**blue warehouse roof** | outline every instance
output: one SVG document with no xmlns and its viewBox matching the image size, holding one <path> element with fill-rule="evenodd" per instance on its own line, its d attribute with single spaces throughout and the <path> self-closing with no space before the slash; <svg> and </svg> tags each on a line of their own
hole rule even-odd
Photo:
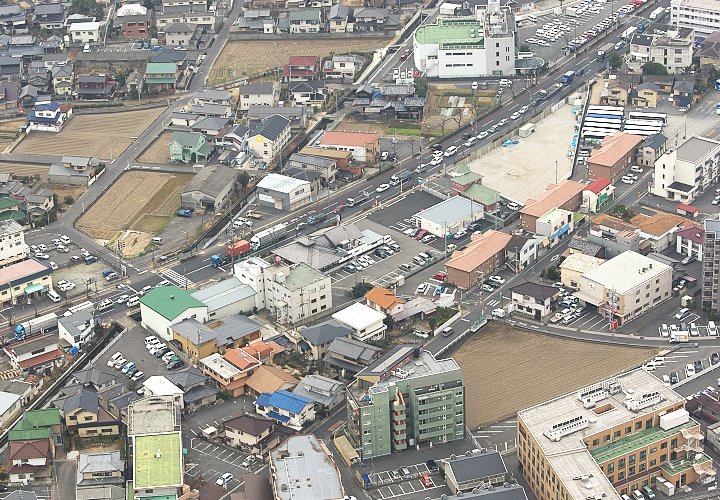
<svg viewBox="0 0 720 500">
<path fill-rule="evenodd" d="M 276 407 L 298 415 L 308 404 L 313 404 L 313 401 L 305 397 L 294 394 L 286 390 L 281 390 L 270 393 L 263 393 L 258 397 L 256 402 L 259 406 L 268 407 Z"/>
</svg>

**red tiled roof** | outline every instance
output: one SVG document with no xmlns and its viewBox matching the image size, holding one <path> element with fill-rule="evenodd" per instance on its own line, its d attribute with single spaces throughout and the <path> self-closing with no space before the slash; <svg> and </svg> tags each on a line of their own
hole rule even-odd
<svg viewBox="0 0 720 500">
<path fill-rule="evenodd" d="M 705 239 L 705 231 L 703 227 L 694 226 L 683 229 L 676 232 L 676 237 L 692 241 L 699 244 L 703 244 Z"/>
<path fill-rule="evenodd" d="M 318 56 L 290 56 L 288 60 L 288 66 L 314 66 L 318 64 Z"/>
<path fill-rule="evenodd" d="M 245 370 L 255 365 L 259 365 L 261 362 L 248 353 L 240 349 L 235 349 L 230 349 L 224 354 L 224 358 L 229 362 L 241 370 Z"/>
<path fill-rule="evenodd" d="M 609 167 L 613 166 L 623 157 L 638 146 L 642 142 L 643 137 L 636 135 L 623 132 L 617 132 L 605 138 L 601 148 L 593 152 L 586 162 L 598 165 Z"/>
<path fill-rule="evenodd" d="M 533 216 L 539 218 L 552 209 L 560 207 L 584 190 L 585 185 L 569 179 L 556 184 L 550 184 L 544 193 L 535 199 L 528 199 L 525 206 L 520 211 L 521 214 Z"/>
<path fill-rule="evenodd" d="M 269 345 L 262 341 L 258 341 L 250 343 L 250 344 L 240 349 L 244 352 L 257 359 L 263 359 L 268 357 L 273 354 L 273 349 Z"/>
<path fill-rule="evenodd" d="M 13 282 L 34 274 L 42 272 L 49 272 L 49 268 L 34 259 L 31 258 L 26 260 L 9 265 L 0 269 L 0 282 L 5 283 Z"/>
<path fill-rule="evenodd" d="M 585 190 L 590 191 L 596 194 L 600 193 L 604 189 L 611 184 L 610 178 L 600 177 L 585 187 Z"/>
<path fill-rule="evenodd" d="M 50 452 L 49 443 L 49 439 L 36 439 L 38 440 L 18 441 L 10 441 L 10 446 L 8 456 L 8 461 L 24 459 L 43 458 L 47 459 Z"/>
<path fill-rule="evenodd" d="M 19 367 L 23 369 L 32 367 L 40 365 L 54 359 L 60 358 L 63 356 L 63 352 L 57 349 L 38 356 L 19 362 Z"/>
<path fill-rule="evenodd" d="M 506 247 L 512 236 L 509 234 L 493 230 L 490 230 L 478 236 L 473 236 L 470 243 L 462 250 L 456 250 L 453 254 L 450 260 L 446 262 L 446 268 L 451 268 L 466 272 L 472 272 L 484 263 Z"/>
<path fill-rule="evenodd" d="M 289 66 L 285 66 L 283 70 L 283 76 L 286 77 L 292 76 L 295 77 L 313 77 L 318 73 L 314 70 L 298 69 L 294 69 L 290 70 Z"/>
<path fill-rule="evenodd" d="M 698 207 L 680 203 L 681 204 L 678 204 L 676 208 L 680 210 L 682 210 L 689 213 L 697 213 L 698 211 Z"/>
</svg>

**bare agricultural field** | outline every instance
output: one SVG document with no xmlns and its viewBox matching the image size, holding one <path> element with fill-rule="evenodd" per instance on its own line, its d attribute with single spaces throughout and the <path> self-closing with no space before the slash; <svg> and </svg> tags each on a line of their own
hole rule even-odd
<svg viewBox="0 0 720 500">
<path fill-rule="evenodd" d="M 166 164 L 170 162 L 169 157 L 169 146 L 172 136 L 172 131 L 165 130 L 137 157 L 138 161 L 143 163 Z"/>
<path fill-rule="evenodd" d="M 4 163 L 0 163 L 0 172 L 7 173 L 11 173 L 15 178 L 37 176 L 39 177 L 39 182 L 43 182 L 47 180 L 49 167 L 45 165 L 24 164 Z"/>
<path fill-rule="evenodd" d="M 126 242 L 125 255 L 129 256 L 136 255 L 143 250 L 153 235 L 158 233 L 168 222 L 179 206 L 179 192 L 192 177 L 192 174 L 178 174 L 136 171 L 130 171 L 122 175 L 112 186 L 78 221 L 78 228 L 90 236 L 102 242 L 113 241 L 126 231 L 122 238 Z"/>
<path fill-rule="evenodd" d="M 264 71 L 283 67 L 287 64 L 289 56 L 298 55 L 318 56 L 322 58 L 333 54 L 337 55 L 355 52 L 369 52 L 384 47 L 391 38 L 385 37 L 345 37 L 347 38 L 285 40 L 263 41 L 231 41 L 226 44 L 212 68 L 209 82 L 224 81 L 254 75 Z"/>
<path fill-rule="evenodd" d="M 563 339 L 549 335 L 530 332 L 494 321 L 462 345 L 452 356 L 461 367 L 465 387 L 466 423 L 472 429 L 513 417 L 517 411 L 591 384 L 627 369 L 638 365 L 659 352 L 653 348 L 631 347 Z"/>
<path fill-rule="evenodd" d="M 62 155 L 93 156 L 97 158 L 106 160 L 119 155 L 160 115 L 165 108 L 155 108 L 133 111 L 97 114 L 74 115 L 60 133 L 42 132 L 32 132 L 19 143 L 12 152 L 16 153 Z"/>
</svg>

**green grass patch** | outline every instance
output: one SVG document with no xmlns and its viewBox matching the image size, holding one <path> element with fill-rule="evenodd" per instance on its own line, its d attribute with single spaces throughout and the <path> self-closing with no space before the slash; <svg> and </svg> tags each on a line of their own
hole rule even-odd
<svg viewBox="0 0 720 500">
<path fill-rule="evenodd" d="M 422 130 L 419 128 L 391 128 L 393 127 L 387 129 L 387 133 L 390 135 L 413 136 L 419 136 L 422 134 Z"/>
</svg>

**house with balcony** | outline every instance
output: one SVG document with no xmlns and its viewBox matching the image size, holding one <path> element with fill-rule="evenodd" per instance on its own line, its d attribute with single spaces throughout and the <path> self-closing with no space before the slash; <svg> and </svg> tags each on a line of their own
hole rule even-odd
<svg viewBox="0 0 720 500">
<path fill-rule="evenodd" d="M 328 15 L 329 31 L 332 33 L 346 33 L 348 30 L 348 22 L 350 11 L 348 6 L 337 3 L 331 7 Z"/>
<path fill-rule="evenodd" d="M 283 77 L 284 81 L 291 83 L 303 81 L 313 80 L 317 79 L 319 72 L 319 67 L 320 59 L 316 56 L 291 56 L 288 61 L 283 70 Z"/>
<path fill-rule="evenodd" d="M 145 82 L 150 92 L 155 92 L 175 89 L 179 76 L 178 64 L 174 62 L 150 62 L 146 64 L 145 73 Z"/>
<path fill-rule="evenodd" d="M 510 296 L 513 311 L 530 316 L 537 320 L 541 320 L 545 318 L 554 310 L 556 301 L 560 295 L 558 287 L 527 281 L 510 287 L 511 297 Z"/>
<path fill-rule="evenodd" d="M 78 99 L 88 100 L 97 99 L 107 99 L 111 98 L 116 86 L 116 82 L 111 80 L 105 75 L 77 75 L 75 81 L 73 92 Z"/>
<path fill-rule="evenodd" d="M 32 21 L 33 26 L 42 29 L 52 31 L 50 30 L 63 29 L 68 10 L 64 4 L 59 3 L 36 4 L 33 10 Z"/>
<path fill-rule="evenodd" d="M 54 101 L 46 104 L 38 104 L 31 109 L 27 116 L 27 133 L 33 131 L 60 132 L 66 123 L 72 116 L 73 113 L 72 106 L 65 104 L 62 105 Z"/>
<path fill-rule="evenodd" d="M 308 398 L 293 393 L 286 390 L 279 390 L 271 393 L 261 393 L 256 400 L 254 404 L 257 413 L 278 423 L 297 431 L 301 431 L 305 425 L 315 420 L 315 412 L 314 401 Z"/>
<path fill-rule="evenodd" d="M 262 120 L 258 126 L 253 129 L 250 133 L 248 144 L 248 149 L 258 158 L 268 163 L 274 160 L 281 152 L 290 139 L 290 120 L 280 115 L 272 115 Z"/>
<path fill-rule="evenodd" d="M 206 142 L 205 134 L 190 132 L 173 132 L 171 141 L 169 144 L 169 152 L 170 160 L 174 162 L 193 163 L 206 161 L 212 156 L 214 149 L 212 145 Z"/>
<path fill-rule="evenodd" d="M 373 7 L 363 7 L 355 9 L 353 16 L 354 22 L 354 31 L 365 32 L 391 32 L 400 29 L 400 14 L 391 14 L 389 9 Z"/>
<path fill-rule="evenodd" d="M 701 194 L 708 190 L 720 180 L 720 141 L 704 137 L 693 136 L 674 149 L 666 151 L 654 164 L 654 181 L 649 189 L 652 194 L 671 200 L 686 204 L 691 203 Z"/>
<path fill-rule="evenodd" d="M 239 448 L 251 454 L 262 454 L 267 450 L 274 448 L 281 440 L 285 433 L 276 432 L 276 425 L 274 421 L 267 418 L 244 412 L 223 422 L 226 443 L 234 447 Z"/>
<path fill-rule="evenodd" d="M 9 477 L 9 483 L 12 485 L 23 485 L 36 482 L 50 477 L 52 472 L 52 463 L 54 455 L 54 448 L 48 437 L 43 439 L 37 439 L 18 441 L 10 441 L 8 448 L 8 453 L 5 465 L 5 471 Z"/>
</svg>

